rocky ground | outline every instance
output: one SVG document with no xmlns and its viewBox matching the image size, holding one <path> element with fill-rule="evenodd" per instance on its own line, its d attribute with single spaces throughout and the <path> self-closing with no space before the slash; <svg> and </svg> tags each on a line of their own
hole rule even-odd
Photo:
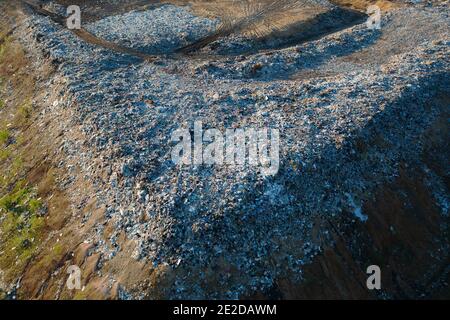
<svg viewBox="0 0 450 320">
<path fill-rule="evenodd" d="M 12 35 L 21 43 L 34 66 L 49 64 L 54 70 L 48 79 L 38 79 L 48 90 L 35 101 L 42 106 L 36 119 L 57 138 L 55 167 L 61 170 L 58 187 L 66 193 L 70 206 L 61 213 L 69 218 L 59 226 L 65 236 L 47 238 L 47 244 L 62 240 L 66 253 L 40 275 L 32 277 L 33 257 L 18 282 L 3 286 L 5 292 L 22 292 L 22 297 L 49 298 L 218 298 L 235 299 L 244 297 L 317 298 L 407 298 L 442 297 L 449 287 L 448 199 L 449 11 L 447 2 L 396 3 L 396 7 L 382 13 L 381 30 L 368 29 L 365 14 L 337 4 L 308 0 L 301 7 L 311 9 L 286 29 L 256 35 L 251 32 L 235 32 L 219 38 L 185 55 L 176 50 L 212 34 L 221 24 L 221 16 L 199 15 L 194 6 L 177 3 L 156 4 L 119 14 L 91 17 L 83 27 L 89 35 L 130 50 L 120 51 L 90 42 L 29 6 L 19 7 Z M 205 128 L 272 128 L 281 130 L 280 169 L 274 177 L 248 166 L 176 166 L 171 160 L 171 132 L 181 127 L 192 127 L 200 119 Z M 365 269 L 372 264 L 380 264 L 386 285 L 379 293 L 365 290 Z M 83 292 L 70 292 L 64 286 L 65 268 L 74 263 L 83 269 Z M 46 1 L 45 10 L 62 13 L 63 2 Z"/>
</svg>

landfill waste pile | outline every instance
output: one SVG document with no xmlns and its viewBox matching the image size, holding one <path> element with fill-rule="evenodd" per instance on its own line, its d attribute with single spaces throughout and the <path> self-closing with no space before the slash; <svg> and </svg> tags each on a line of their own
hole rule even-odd
<svg viewBox="0 0 450 320">
<path fill-rule="evenodd" d="M 448 142 L 450 23 L 448 1 L 339 1 L 315 0 L 171 1 L 29 0 L 1 2 L 0 102 L 0 297 L 15 299 L 126 299 L 361 298 L 376 299 L 449 297 L 449 149 Z M 366 289 L 367 267 L 377 265 L 382 271 L 381 290 Z M 82 290 L 70 290 L 66 282 L 69 265 L 80 269 Z M 81 8 L 81 28 L 68 29 L 69 4 Z M 248 147 L 241 153 L 227 150 L 234 140 Z M 379 17 L 366 9 L 375 3 Z M 179 161 L 174 161 L 175 150 L 181 151 Z"/>
</svg>

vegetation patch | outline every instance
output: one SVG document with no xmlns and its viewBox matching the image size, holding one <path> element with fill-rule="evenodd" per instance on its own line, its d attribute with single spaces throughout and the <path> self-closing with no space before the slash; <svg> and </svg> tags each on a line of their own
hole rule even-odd
<svg viewBox="0 0 450 320">
<path fill-rule="evenodd" d="M 49 237 L 49 232 L 62 229 L 66 220 L 66 210 L 68 203 L 63 192 L 57 189 L 58 172 L 47 159 L 49 152 L 47 141 L 40 136 L 37 115 L 33 99 L 40 86 L 36 81 L 37 76 L 45 78 L 52 72 L 52 68 L 35 69 L 29 62 L 21 45 L 13 36 L 0 37 L 0 181 L 0 300 L 7 298 L 6 292 L 10 291 L 20 277 L 22 286 L 14 291 L 17 299 L 35 298 L 34 294 L 43 282 L 50 281 L 50 276 L 70 250 L 71 243 L 60 237 Z M 4 26 L 0 25 L 0 35 L 4 34 Z M 52 297 L 57 293 L 52 291 Z"/>
<path fill-rule="evenodd" d="M 41 200 L 38 198 L 34 189 L 27 186 L 25 181 L 19 181 L 11 191 L 0 198 L 0 264 L 0 268 L 6 271 L 5 280 L 12 280 L 17 274 L 17 272 L 21 272 L 35 251 L 40 239 L 40 232 L 44 225 L 44 219 L 41 214 L 42 204 Z"/>
<path fill-rule="evenodd" d="M 14 124 L 17 126 L 25 126 L 29 124 L 29 121 L 31 116 L 32 108 L 32 104 L 30 99 L 27 99 L 21 104 L 17 110 L 16 116 L 15 117 Z"/>
<path fill-rule="evenodd" d="M 1 130 L 0 131 L 0 145 L 2 145 L 6 144 L 9 139 L 10 135 L 9 130 L 5 129 Z"/>
<path fill-rule="evenodd" d="M 8 94 L 10 103 L 6 104 L 4 99 L 0 99 L 0 240 L 0 269 L 2 273 L 2 281 L 9 284 L 14 282 L 24 271 L 31 258 L 36 254 L 43 237 L 43 230 L 45 225 L 44 212 L 44 206 L 37 189 L 27 178 L 28 171 L 24 164 L 23 159 L 33 159 L 34 155 L 30 153 L 29 148 L 23 148 L 23 142 L 32 139 L 27 128 L 31 123 L 32 108 L 31 99 L 33 78 L 25 68 L 26 60 L 22 49 L 10 36 L 0 42 L 0 95 Z M 14 88 L 14 92 L 4 89 L 10 86 Z M 2 292 L 6 288 L 0 288 L 0 300 Z"/>
<path fill-rule="evenodd" d="M 0 62 L 2 62 L 5 52 L 7 43 L 9 42 L 9 38 L 5 38 L 3 42 L 0 46 Z"/>
</svg>

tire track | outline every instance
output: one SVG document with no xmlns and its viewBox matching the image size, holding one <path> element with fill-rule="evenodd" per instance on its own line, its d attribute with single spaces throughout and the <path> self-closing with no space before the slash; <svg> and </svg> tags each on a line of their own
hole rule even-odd
<svg viewBox="0 0 450 320">
<path fill-rule="evenodd" d="M 38 14 L 49 18 L 56 23 L 72 32 L 85 42 L 108 49 L 122 54 L 126 54 L 134 56 L 146 61 L 151 62 L 155 61 L 157 58 L 157 56 L 147 54 L 137 50 L 132 49 L 98 37 L 83 28 L 70 30 L 71 29 L 66 28 L 66 18 L 55 13 L 49 11 L 36 4 L 26 0 L 19 0 L 22 4 L 36 14 Z"/>
</svg>

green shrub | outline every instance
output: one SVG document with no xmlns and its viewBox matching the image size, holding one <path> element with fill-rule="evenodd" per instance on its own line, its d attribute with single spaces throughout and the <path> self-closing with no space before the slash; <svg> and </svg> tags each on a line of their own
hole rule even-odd
<svg viewBox="0 0 450 320">
<path fill-rule="evenodd" d="M 2 145 L 6 143 L 10 137 L 10 134 L 8 130 L 6 129 L 2 130 L 0 130 L 0 145 Z"/>
<path fill-rule="evenodd" d="M 42 206 L 41 200 L 36 198 L 36 193 L 33 189 L 26 187 L 24 182 L 20 181 L 12 191 L 0 198 L 0 249 L 3 253 L 0 257 L 0 268 L 9 270 L 13 273 L 20 270 L 34 254 L 44 223 L 44 218 L 38 215 L 39 211 Z"/>
</svg>

